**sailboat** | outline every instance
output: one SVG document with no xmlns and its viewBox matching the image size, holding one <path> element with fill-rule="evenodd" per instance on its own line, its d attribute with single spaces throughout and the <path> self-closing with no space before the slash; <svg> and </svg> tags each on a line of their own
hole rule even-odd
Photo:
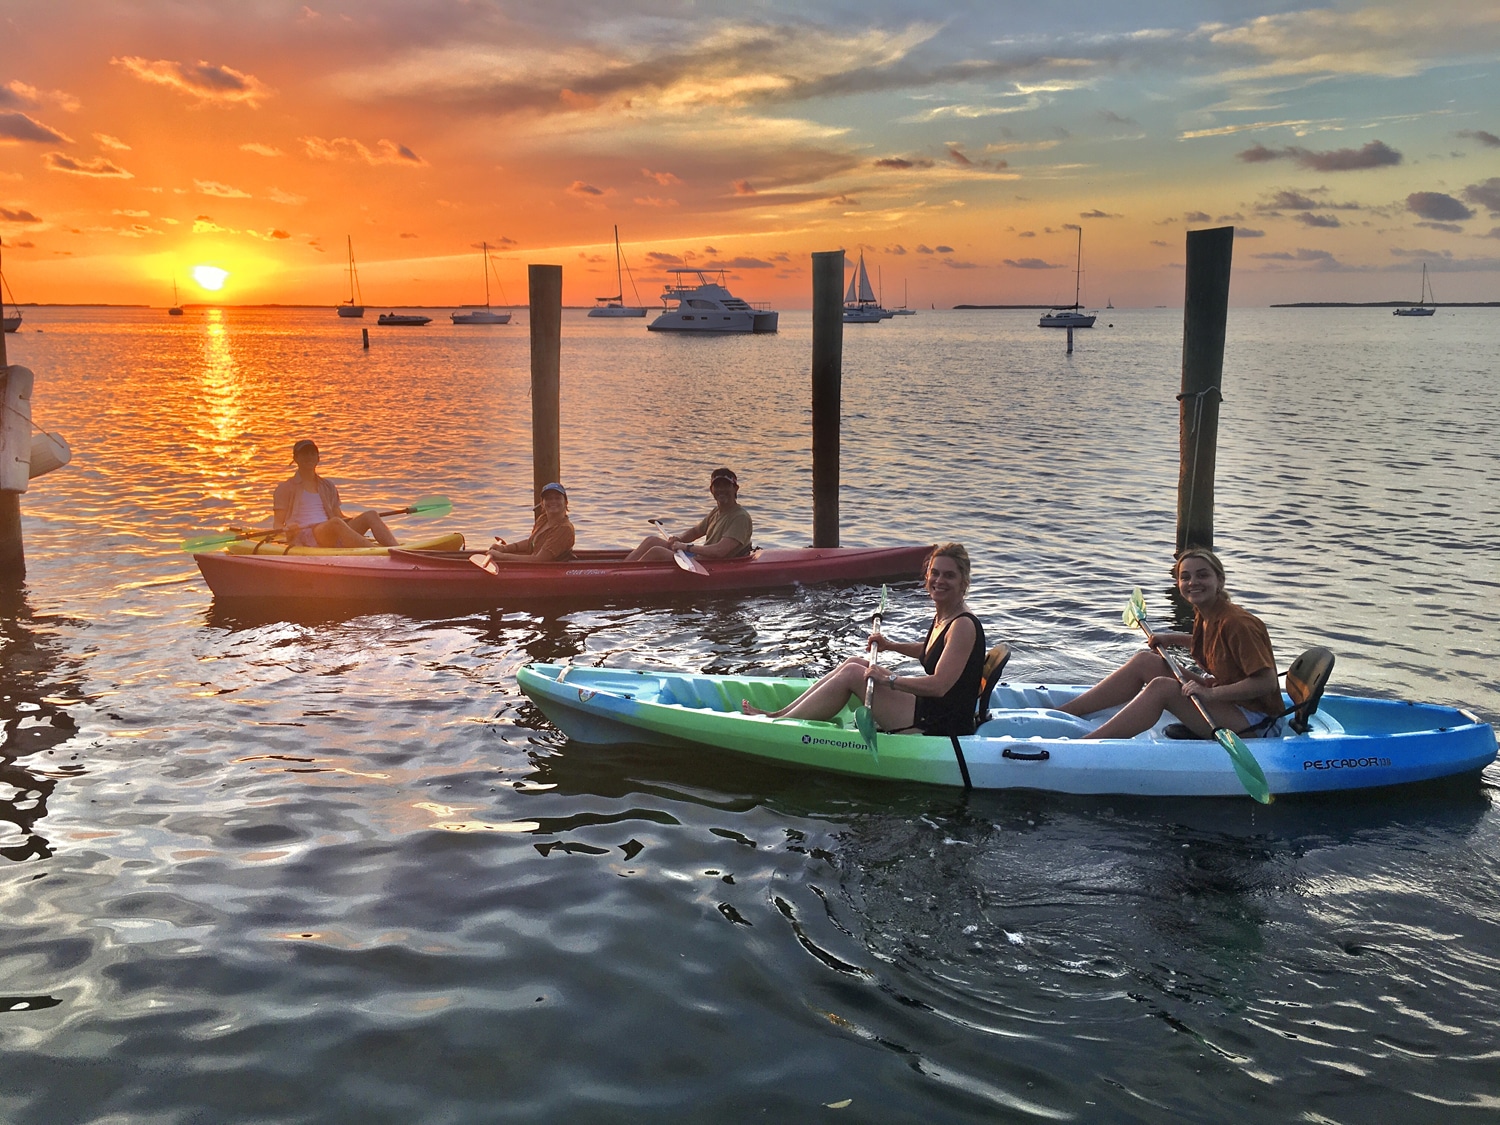
<svg viewBox="0 0 1500 1125">
<path fill-rule="evenodd" d="M 617 267 L 617 294 L 611 297 L 596 297 L 596 307 L 589 310 L 588 316 L 594 318 L 644 318 L 648 310 L 642 306 L 626 306 L 623 302 L 623 290 L 621 269 L 622 257 L 616 224 L 614 231 Z"/>
<path fill-rule="evenodd" d="M 1051 312 L 1042 316 L 1039 321 L 1040 327 L 1083 328 L 1093 327 L 1097 318 L 1095 314 L 1084 313 L 1079 299 L 1081 291 L 1081 240 L 1082 230 L 1079 226 L 1077 254 L 1075 270 L 1075 302 L 1068 306 L 1054 306 Z"/>
<path fill-rule="evenodd" d="M 843 316 L 843 323 L 875 323 L 885 318 L 886 312 L 880 305 L 870 284 L 864 261 L 862 250 L 855 271 L 851 276 L 844 303 Z"/>
<path fill-rule="evenodd" d="M 173 285 L 174 291 L 173 305 L 168 310 L 169 316 L 183 316 L 185 311 L 181 308 L 177 284 L 174 277 Z"/>
<path fill-rule="evenodd" d="M 1418 305 L 1413 307 L 1393 309 L 1393 315 L 1400 316 L 1431 316 L 1435 314 L 1435 308 L 1427 307 L 1429 302 L 1434 301 L 1430 288 L 1425 261 L 1422 267 L 1422 287 Z"/>
<path fill-rule="evenodd" d="M 0 297 L 0 325 L 5 333 L 14 333 L 18 331 L 22 322 L 21 312 L 15 301 L 14 296 L 4 278 L 3 271 L 0 271 L 0 290 L 4 290 Z M 13 315 L 4 315 L 4 295 L 9 295 L 9 304 L 14 310 Z"/>
<path fill-rule="evenodd" d="M 352 236 L 346 236 L 348 251 L 348 263 L 347 267 L 350 284 L 350 295 L 348 300 L 340 305 L 337 310 L 338 316 L 342 318 L 362 318 L 366 309 L 362 302 L 362 295 L 359 291 L 357 272 L 352 252 Z"/>
<path fill-rule="evenodd" d="M 464 313 L 454 312 L 450 318 L 453 324 L 508 324 L 513 316 L 510 312 L 496 313 L 491 310 L 490 301 L 489 275 L 492 267 L 488 254 L 487 243 L 482 243 L 482 250 L 485 266 L 485 285 L 486 295 L 483 309 L 475 309 Z"/>
<path fill-rule="evenodd" d="M 892 315 L 907 316 L 911 316 L 916 315 L 916 310 L 909 307 L 908 300 L 907 283 L 903 279 L 903 305 L 892 311 Z"/>
</svg>

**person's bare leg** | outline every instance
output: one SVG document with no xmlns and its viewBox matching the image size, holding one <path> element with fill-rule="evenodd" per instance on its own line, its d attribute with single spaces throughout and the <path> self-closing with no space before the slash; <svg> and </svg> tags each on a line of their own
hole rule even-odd
<svg viewBox="0 0 1500 1125">
<path fill-rule="evenodd" d="M 639 545 L 627 555 L 624 561 L 661 561 L 659 557 L 651 557 L 654 552 L 662 551 L 666 553 L 666 557 L 669 562 L 672 556 L 666 539 L 654 535 L 644 538 Z"/>
<path fill-rule="evenodd" d="M 333 519 L 317 525 L 312 531 L 318 546 L 328 548 L 368 547 L 372 545 L 370 540 L 357 532 L 343 519 Z"/>
<path fill-rule="evenodd" d="M 371 510 L 362 513 L 347 522 L 348 526 L 358 534 L 363 535 L 367 533 L 372 535 L 377 543 L 386 546 L 395 546 L 399 541 L 377 513 Z"/>
<path fill-rule="evenodd" d="M 1057 709 L 1072 715 L 1081 716 L 1124 704 L 1136 697 L 1149 682 L 1170 672 L 1164 659 L 1149 649 L 1143 649 L 1135 654 L 1123 665 L 1097 684 L 1069 702 L 1063 704 Z"/>
</svg>

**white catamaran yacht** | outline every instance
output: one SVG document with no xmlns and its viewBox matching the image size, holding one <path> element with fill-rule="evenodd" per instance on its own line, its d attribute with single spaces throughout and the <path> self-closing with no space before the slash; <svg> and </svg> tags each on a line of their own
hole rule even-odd
<svg viewBox="0 0 1500 1125">
<path fill-rule="evenodd" d="M 861 252 L 854 272 L 851 276 L 844 303 L 843 316 L 844 323 L 876 323 L 890 315 L 881 306 L 870 284 L 864 261 L 863 252 Z"/>
<path fill-rule="evenodd" d="M 352 252 L 352 236 L 346 236 L 348 251 L 348 260 L 347 271 L 349 275 L 350 289 L 350 295 L 347 301 L 341 303 L 337 310 L 337 315 L 342 318 L 360 318 L 364 317 L 365 307 L 362 302 L 362 295 L 359 291 L 357 272 Z"/>
<path fill-rule="evenodd" d="M 508 324 L 512 318 L 511 312 L 495 313 L 490 306 L 490 296 L 489 279 L 492 266 L 488 254 L 487 243 L 482 243 L 482 249 L 485 266 L 485 303 L 483 309 L 473 309 L 467 312 L 453 312 L 450 317 L 453 324 Z"/>
<path fill-rule="evenodd" d="M 1427 274 L 1427 268 L 1424 261 L 1422 269 L 1422 288 L 1418 306 L 1393 309 L 1393 315 L 1407 317 L 1433 316 L 1435 312 L 1435 307 L 1429 307 L 1429 302 L 1433 301 Z"/>
<path fill-rule="evenodd" d="M 1078 230 L 1078 244 L 1075 271 L 1075 302 L 1069 306 L 1054 306 L 1052 311 L 1042 316 L 1039 321 L 1039 326 L 1044 327 L 1071 328 L 1088 328 L 1094 326 L 1098 315 L 1085 313 L 1079 299 L 1081 288 L 1081 239 L 1082 231 L 1080 226 Z"/>
<path fill-rule="evenodd" d="M 668 269 L 668 273 L 677 275 L 661 295 L 664 303 L 675 301 L 675 306 L 669 305 L 647 328 L 653 331 L 677 331 L 711 333 L 773 333 L 777 331 L 779 313 L 773 310 L 753 306 L 729 292 L 723 283 L 723 271 L 718 271 L 718 282 L 712 281 L 704 270 L 690 267 Z M 697 284 L 691 284 L 684 274 L 696 277 Z"/>
<path fill-rule="evenodd" d="M 621 270 L 622 258 L 619 242 L 617 224 L 614 229 L 617 270 L 617 294 L 610 297 L 596 297 L 596 307 L 589 310 L 588 316 L 594 318 L 644 318 L 648 310 L 642 306 L 628 306 L 623 303 L 623 290 Z"/>
</svg>

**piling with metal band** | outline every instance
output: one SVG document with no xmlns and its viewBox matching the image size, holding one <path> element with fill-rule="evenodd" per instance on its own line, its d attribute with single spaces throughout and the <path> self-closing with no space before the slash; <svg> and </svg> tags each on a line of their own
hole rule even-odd
<svg viewBox="0 0 1500 1125">
<path fill-rule="evenodd" d="M 540 503 L 542 487 L 547 483 L 560 480 L 560 345 L 562 306 L 562 267 L 558 265 L 528 265 L 534 501 Z"/>
<path fill-rule="evenodd" d="M 812 368 L 812 434 L 813 546 L 818 547 L 838 547 L 840 542 L 839 521 L 841 393 L 843 310 L 844 250 L 813 253 Z"/>
<path fill-rule="evenodd" d="M 1190 544 L 1212 548 L 1217 429 L 1221 391 L 1234 232 L 1233 226 L 1188 232 L 1186 242 L 1186 268 L 1181 390 L 1179 399 L 1180 461 L 1176 544 L 1178 552 Z"/>
</svg>

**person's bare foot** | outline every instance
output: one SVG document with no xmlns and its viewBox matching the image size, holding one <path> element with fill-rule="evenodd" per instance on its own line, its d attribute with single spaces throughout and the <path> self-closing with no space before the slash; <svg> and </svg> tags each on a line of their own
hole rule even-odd
<svg viewBox="0 0 1500 1125">
<path fill-rule="evenodd" d="M 741 710 L 744 715 L 751 716 L 770 716 L 771 712 L 765 710 L 755 706 L 747 698 L 741 702 Z"/>
</svg>

